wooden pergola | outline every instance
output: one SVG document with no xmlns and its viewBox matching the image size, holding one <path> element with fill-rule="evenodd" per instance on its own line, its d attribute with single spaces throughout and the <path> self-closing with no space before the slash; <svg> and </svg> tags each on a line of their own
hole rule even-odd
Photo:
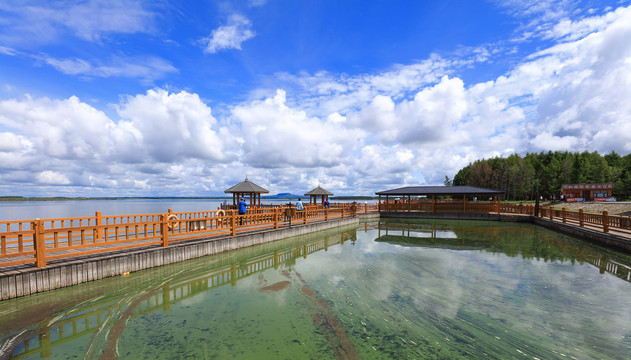
<svg viewBox="0 0 631 360">
<path fill-rule="evenodd" d="M 328 196 L 333 196 L 334 194 L 324 189 L 318 185 L 318 187 L 304 194 L 306 196 L 310 196 L 310 204 L 317 204 L 317 198 L 321 196 L 321 204 L 324 204 L 325 200 L 328 199 Z"/>
<path fill-rule="evenodd" d="M 431 198 L 431 211 L 436 213 L 436 201 L 438 196 L 447 196 L 456 199 L 462 198 L 463 212 L 466 212 L 467 198 L 473 198 L 475 201 L 478 196 L 482 200 L 488 199 L 492 204 L 495 211 L 499 211 L 499 205 L 503 191 L 469 186 L 411 186 L 377 192 L 376 193 L 379 197 L 379 207 L 382 208 L 381 204 L 390 204 L 392 199 L 396 202 L 402 204 L 401 209 L 412 209 L 413 198 L 419 199 L 424 198 Z"/>
<path fill-rule="evenodd" d="M 252 206 L 261 205 L 261 193 L 269 193 L 268 190 L 248 180 L 247 176 L 244 181 L 240 183 L 235 185 L 224 191 L 226 193 L 233 193 L 233 205 L 237 204 L 240 198 L 244 198 L 247 196 L 249 199 L 249 205 Z"/>
</svg>

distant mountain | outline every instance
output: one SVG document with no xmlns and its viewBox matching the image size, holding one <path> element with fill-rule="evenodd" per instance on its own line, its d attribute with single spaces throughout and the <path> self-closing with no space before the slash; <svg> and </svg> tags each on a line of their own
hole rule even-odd
<svg viewBox="0 0 631 360">
<path fill-rule="evenodd" d="M 281 200 L 288 199 L 292 199 L 305 198 L 305 196 L 297 195 L 289 193 L 279 193 L 275 195 L 269 195 L 261 196 L 262 199 L 283 199 Z"/>
</svg>

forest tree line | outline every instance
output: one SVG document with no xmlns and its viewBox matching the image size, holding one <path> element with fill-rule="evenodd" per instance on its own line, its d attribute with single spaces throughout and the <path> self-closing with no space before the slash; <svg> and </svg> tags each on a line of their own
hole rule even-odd
<svg viewBox="0 0 631 360">
<path fill-rule="evenodd" d="M 525 157 L 515 154 L 509 156 L 478 160 L 459 170 L 452 180 L 445 176 L 445 185 L 467 185 L 501 190 L 505 192 L 503 199 L 512 200 L 534 200 L 538 191 L 540 195 L 547 199 L 551 194 L 559 197 L 562 184 L 602 183 L 614 183 L 613 196 L 620 200 L 626 200 L 631 199 L 631 154 L 622 156 L 613 151 L 609 154 L 603 156 L 596 152 L 571 153 L 567 152 L 552 152 L 527 153 Z"/>
</svg>

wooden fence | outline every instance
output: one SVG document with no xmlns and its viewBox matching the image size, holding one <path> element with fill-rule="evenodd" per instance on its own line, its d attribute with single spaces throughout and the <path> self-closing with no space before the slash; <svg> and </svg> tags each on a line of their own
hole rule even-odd
<svg viewBox="0 0 631 360">
<path fill-rule="evenodd" d="M 246 215 L 238 215 L 235 210 L 219 211 L 183 212 L 174 213 L 170 210 L 163 214 L 149 214 L 102 216 L 100 212 L 91 217 L 5 221 L 0 221 L 0 269 L 10 266 L 33 263 L 36 267 L 45 267 L 48 261 L 127 249 L 159 245 L 166 248 L 171 243 L 223 235 L 235 236 L 240 233 L 257 230 L 270 229 L 318 221 L 326 221 L 355 215 L 359 212 L 368 212 L 372 207 L 360 204 L 338 204 L 330 209 L 315 205 L 307 205 L 302 212 L 290 207 L 251 208 Z"/>
<path fill-rule="evenodd" d="M 420 201 L 409 203 L 385 203 L 379 204 L 381 211 L 409 212 L 413 212 L 417 211 L 439 213 L 443 212 L 460 213 L 492 213 L 535 215 L 535 205 L 530 205 L 503 203 L 440 200 L 433 205 L 431 201 Z M 607 211 L 604 211 L 600 214 L 586 213 L 581 209 L 578 211 L 568 211 L 564 208 L 560 209 L 554 209 L 550 207 L 541 207 L 538 216 L 548 218 L 554 221 L 559 221 L 583 227 L 587 227 L 605 232 L 613 232 L 627 236 L 631 236 L 631 217 L 627 216 L 609 215 Z"/>
<path fill-rule="evenodd" d="M 418 211 L 432 212 L 491 213 L 520 214 L 534 216 L 535 208 L 531 205 L 484 202 L 440 201 L 435 203 L 421 201 L 413 203 L 349 204 L 331 204 L 330 209 L 317 205 L 306 205 L 303 211 L 298 211 L 293 207 L 284 206 L 253 208 L 245 215 L 239 215 L 233 210 L 221 211 L 183 212 L 175 213 L 170 210 L 163 214 L 148 214 L 103 216 L 98 211 L 93 217 L 0 221 L 0 269 L 15 265 L 32 264 L 38 267 L 45 267 L 48 261 L 140 247 L 159 245 L 165 247 L 171 243 L 223 235 L 233 236 L 248 231 L 271 229 L 298 224 L 342 218 L 362 213 L 381 211 L 411 212 Z M 631 217 L 609 215 L 606 211 L 601 214 L 584 213 L 582 209 L 577 212 L 541 207 L 539 216 L 580 226 L 631 236 Z"/>
</svg>

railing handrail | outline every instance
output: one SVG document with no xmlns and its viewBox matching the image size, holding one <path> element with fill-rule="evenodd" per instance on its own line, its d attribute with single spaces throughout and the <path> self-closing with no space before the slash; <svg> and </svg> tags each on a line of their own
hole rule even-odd
<svg viewBox="0 0 631 360">
<path fill-rule="evenodd" d="M 331 208 L 310 204 L 301 211 L 294 211 L 288 216 L 284 211 L 287 207 L 281 206 L 270 208 L 251 209 L 244 215 L 240 215 L 234 210 L 218 210 L 183 212 L 173 212 L 170 208 L 167 213 L 102 216 L 99 211 L 92 217 L 0 221 L 0 268 L 15 265 L 34 263 L 39 267 L 46 266 L 46 259 L 58 259 L 144 246 L 160 244 L 164 247 L 169 246 L 169 242 L 174 242 L 228 234 L 234 236 L 241 232 L 264 229 L 277 229 L 281 226 L 318 221 L 324 221 L 356 215 L 360 207 L 346 206 Z"/>
<path fill-rule="evenodd" d="M 222 235 L 236 235 L 241 232 L 264 229 L 277 229 L 281 226 L 342 218 L 366 212 L 389 211 L 479 212 L 534 215 L 534 205 L 457 200 L 453 201 L 373 204 L 359 203 L 335 204 L 327 209 L 320 204 L 306 204 L 303 211 L 296 211 L 295 206 L 280 205 L 276 207 L 252 208 L 244 215 L 237 214 L 236 210 L 219 210 L 174 212 L 169 209 L 167 213 L 118 215 L 102 216 L 99 211 L 92 217 L 0 221 L 0 268 L 12 265 L 35 263 L 39 266 L 45 266 L 47 257 L 56 259 L 100 252 L 106 252 L 127 248 L 159 244 L 166 247 L 172 242 Z M 631 217 L 604 214 L 598 214 L 561 210 L 541 206 L 539 215 L 550 219 L 597 227 L 608 233 L 611 228 L 631 235 Z M 95 249 L 105 245 L 106 249 Z"/>
</svg>

